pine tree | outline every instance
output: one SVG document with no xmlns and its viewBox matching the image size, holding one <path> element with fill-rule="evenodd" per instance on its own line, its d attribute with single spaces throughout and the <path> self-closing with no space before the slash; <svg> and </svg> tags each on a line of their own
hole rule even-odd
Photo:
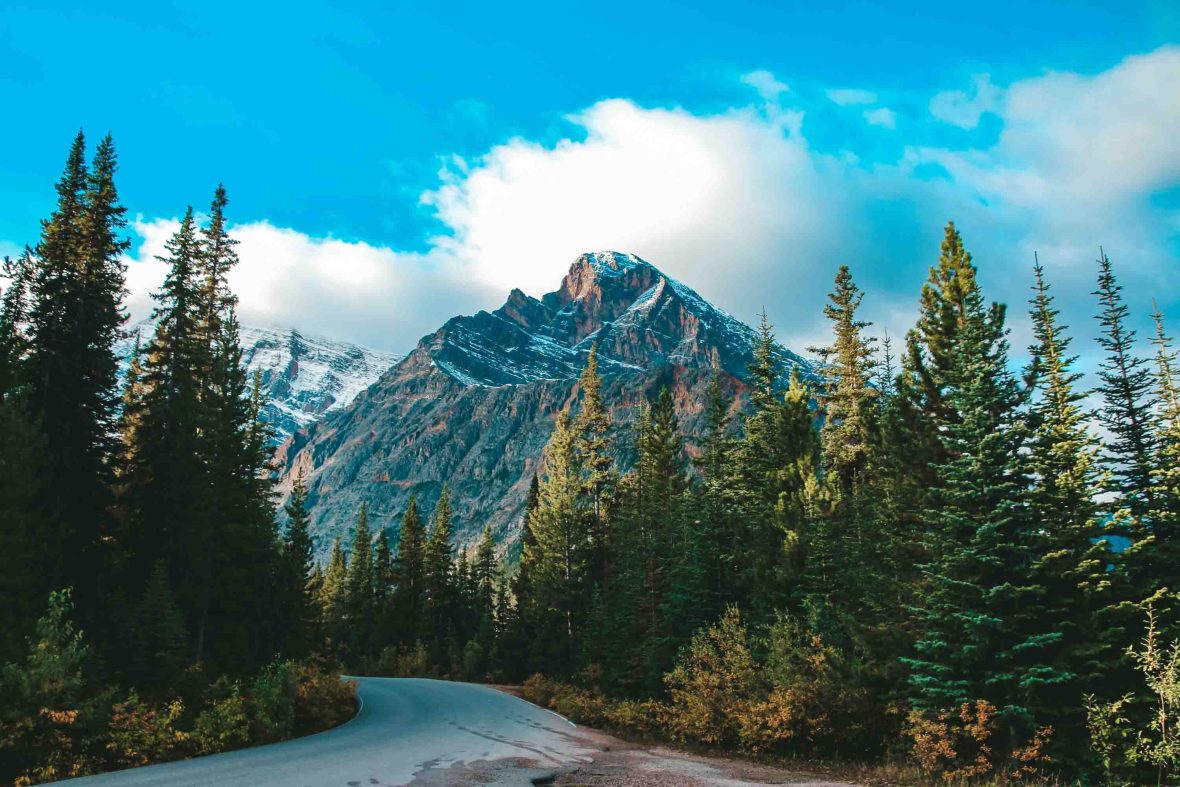
<svg viewBox="0 0 1180 787">
<path fill-rule="evenodd" d="M 372 575 L 373 601 L 373 616 L 371 649 L 373 653 L 378 653 L 393 642 L 396 623 L 392 601 L 392 596 L 395 579 L 394 560 L 386 531 L 383 527 L 378 531 L 374 553 Z"/>
<path fill-rule="evenodd" d="M 1103 403 L 1099 411 L 1099 420 L 1111 434 L 1103 458 L 1112 478 L 1111 491 L 1119 495 L 1120 502 L 1131 513 L 1130 534 L 1136 540 L 1146 537 L 1148 525 L 1142 520 L 1152 507 L 1156 451 L 1153 410 L 1155 403 L 1150 372 L 1145 361 L 1133 354 L 1136 332 L 1126 324 L 1128 313 L 1109 258 L 1102 252 L 1099 261 L 1098 288 L 1095 293 L 1102 309 L 1098 319 L 1102 327 L 1099 344 L 1107 354 L 1099 369 L 1100 389 Z"/>
<path fill-rule="evenodd" d="M 738 576 L 741 548 L 734 490 L 736 486 L 736 443 L 731 433 L 733 400 L 725 395 L 720 372 L 714 371 L 705 407 L 705 424 L 700 456 L 694 462 L 700 475 L 700 482 L 696 491 L 696 516 L 699 521 L 698 533 L 702 578 L 705 588 L 701 613 L 705 620 L 716 620 L 727 606 L 738 601 Z"/>
<path fill-rule="evenodd" d="M 521 571 L 528 571 L 535 636 L 554 651 L 545 655 L 545 671 L 552 673 L 567 673 L 571 667 L 579 648 L 580 625 L 586 612 L 586 599 L 590 596 L 587 561 L 588 546 L 584 526 L 585 518 L 582 500 L 584 484 L 577 439 L 568 409 L 563 409 L 558 416 L 554 431 L 544 453 L 545 474 L 539 485 L 539 500 L 527 523 L 535 542 L 526 547 L 521 559 Z"/>
<path fill-rule="evenodd" d="M 871 385 L 874 374 L 873 340 L 862 335 L 869 324 L 855 316 L 863 298 L 847 266 L 840 266 L 825 312 L 833 327 L 833 344 L 812 350 L 822 359 L 818 400 L 824 422 L 820 433 L 825 486 L 831 500 L 818 523 L 809 557 L 812 591 L 836 600 L 842 612 L 860 612 L 871 602 L 867 596 L 881 592 L 884 578 L 876 572 L 886 566 L 874 559 L 888 544 L 881 543 L 877 504 L 880 497 L 875 473 L 874 438 L 878 427 L 877 390 Z"/>
<path fill-rule="evenodd" d="M 907 335 L 895 409 L 901 461 L 901 477 L 914 480 L 906 486 L 911 495 L 903 501 L 900 515 L 910 524 L 916 523 L 927 504 L 926 493 L 937 484 L 937 466 L 949 459 L 939 434 L 960 418 L 947 394 L 956 385 L 954 360 L 967 317 L 967 297 L 977 287 L 975 266 L 952 221 L 945 226 L 939 261 L 930 268 L 927 282 L 922 289 L 917 324 Z"/>
<path fill-rule="evenodd" d="M 267 431 L 260 420 L 261 392 L 257 377 L 253 389 L 243 365 L 235 298 L 228 284 L 228 274 L 237 262 L 234 239 L 229 238 L 224 212 L 227 202 L 224 188 L 218 187 L 211 206 L 209 224 L 201 229 L 197 269 L 198 301 L 195 334 L 200 353 L 199 434 L 198 452 L 204 466 L 200 525 L 190 529 L 184 546 L 190 567 L 177 599 L 194 637 L 194 652 L 226 672 L 237 673 L 257 668 L 272 658 L 274 641 L 271 586 L 266 580 L 278 558 Z"/>
<path fill-rule="evenodd" d="M 347 597 L 347 576 L 348 572 L 347 559 L 342 549 L 339 536 L 333 542 L 328 563 L 323 572 L 319 595 L 319 603 L 323 621 L 322 626 L 330 647 L 339 648 L 342 637 L 346 630 L 345 610 Z"/>
<path fill-rule="evenodd" d="M 1018 410 L 1023 394 L 1009 371 L 1003 307 L 995 304 L 986 308 L 973 273 L 959 281 L 969 281 L 949 357 L 938 367 L 941 380 L 938 403 L 954 416 L 941 435 L 943 455 L 951 458 L 935 468 L 939 480 L 923 517 L 938 547 L 924 570 L 928 577 L 924 608 L 915 611 L 919 634 L 909 665 L 912 706 L 919 708 L 953 708 L 970 701 L 987 700 L 997 707 L 1005 729 L 1031 731 L 1038 720 L 1033 714 L 1038 687 L 1065 679 L 1063 673 L 1049 664 L 1049 651 L 1060 639 L 1059 633 L 1045 632 L 1039 604 L 1045 589 L 1036 585 L 1032 572 L 1034 557 L 1024 503 L 1025 471 L 1022 458 L 1023 437 Z"/>
<path fill-rule="evenodd" d="M 642 678 L 649 689 L 658 691 L 664 671 L 670 669 L 679 646 L 689 638 L 699 622 L 696 618 L 702 593 L 697 573 L 695 541 L 691 543 L 683 509 L 687 484 L 685 455 L 671 393 L 667 387 L 663 387 L 649 413 L 643 420 L 637 438 L 637 458 L 635 472 L 635 499 L 627 526 L 633 548 L 629 557 L 639 566 L 639 592 L 636 599 L 637 642 L 641 655 L 639 662 Z"/>
<path fill-rule="evenodd" d="M 1132 563 L 1133 573 L 1138 579 L 1137 589 L 1141 594 L 1164 588 L 1174 592 L 1180 589 L 1180 387 L 1177 383 L 1176 353 L 1164 328 L 1163 315 L 1153 302 L 1153 317 L 1156 328 L 1156 367 L 1154 378 L 1156 393 L 1160 406 L 1156 437 L 1157 453 L 1155 484 L 1151 496 L 1155 506 L 1149 513 L 1152 538 L 1139 549 L 1134 549 L 1125 557 Z"/>
<path fill-rule="evenodd" d="M 498 565 L 495 555 L 495 544 L 490 526 L 484 529 L 476 550 L 476 554 L 472 567 L 472 573 L 477 603 L 477 614 L 479 618 L 492 618 L 494 614 L 495 594 L 498 581 Z"/>
<path fill-rule="evenodd" d="M 815 515 L 819 491 L 820 447 L 810 407 L 811 393 L 795 367 L 785 394 L 777 387 L 779 350 L 765 319 L 751 372 L 751 407 L 744 419 L 745 434 L 739 446 L 736 459 L 740 522 L 737 591 L 740 602 L 754 604 L 753 619 L 768 622 L 776 608 L 781 608 L 799 576 L 806 556 L 808 524 Z"/>
<path fill-rule="evenodd" d="M 170 267 L 160 291 L 154 295 L 156 330 L 144 351 L 137 349 L 132 358 L 133 372 L 126 384 L 121 426 L 123 450 L 119 466 L 120 501 L 124 510 L 126 542 L 136 544 L 135 557 L 126 568 L 132 577 L 124 581 L 131 584 L 159 559 L 165 559 L 169 572 L 184 582 L 190 581 L 188 558 L 184 550 L 194 529 L 201 527 L 201 503 L 205 471 L 198 442 L 201 426 L 199 408 L 199 349 L 194 340 L 193 323 L 197 306 L 194 273 L 199 250 L 191 207 L 185 214 L 176 233 L 166 243 L 167 256 L 156 258 Z"/>
<path fill-rule="evenodd" d="M 188 638 L 182 618 L 176 606 L 164 561 L 158 560 L 152 570 L 137 609 L 135 659 L 136 663 L 134 677 L 141 681 L 137 686 L 152 696 L 160 696 L 174 689 L 175 682 L 188 662 Z"/>
<path fill-rule="evenodd" d="M 425 628 L 424 604 L 425 600 L 425 580 L 424 569 L 426 536 L 424 524 L 419 514 L 416 499 L 412 497 L 403 516 L 396 560 L 396 583 L 393 602 L 396 612 L 399 640 L 405 644 L 411 644 L 418 639 Z"/>
<path fill-rule="evenodd" d="M 350 653 L 354 659 L 362 659 L 368 655 L 371 642 L 370 630 L 373 618 L 373 578 L 372 537 L 368 525 L 367 504 L 362 504 L 357 520 L 353 542 L 353 548 L 348 567 L 346 589 L 346 617 L 348 621 Z"/>
<path fill-rule="evenodd" d="M 19 258 L 13 259 L 6 256 L 0 269 L 0 278 L 6 279 L 8 283 L 0 299 L 0 402 L 9 401 L 17 394 L 21 386 L 20 369 L 28 349 L 29 338 L 27 334 L 28 304 L 29 289 L 34 263 L 31 250 L 26 248 Z"/>
<path fill-rule="evenodd" d="M 586 555 L 588 579 L 592 586 L 601 583 L 604 575 L 609 547 L 609 499 L 615 480 L 614 461 L 609 452 L 610 444 L 609 434 L 610 420 L 602 400 L 601 381 L 598 370 L 596 345 L 592 345 L 586 364 L 578 384 L 582 394 L 581 404 L 573 425 L 577 436 L 576 449 L 580 455 L 579 466 L 583 476 L 583 494 L 588 502 L 585 507 L 586 529 L 589 542 Z"/>
<path fill-rule="evenodd" d="M 825 421 L 821 432 L 824 470 L 837 492 L 837 505 L 852 505 L 858 479 L 868 465 L 873 417 L 872 407 L 878 392 L 871 385 L 873 374 L 873 339 L 864 337 L 861 332 L 872 324 L 855 317 L 864 295 L 855 283 L 847 266 L 841 265 L 836 276 L 834 289 L 824 310 L 833 327 L 833 345 L 813 349 L 824 363 L 820 368 L 819 405 Z"/>
<path fill-rule="evenodd" d="M 16 658 L 21 651 L 21 642 L 29 635 L 44 601 L 41 583 L 50 558 L 45 549 L 44 534 L 49 529 L 40 508 L 44 493 L 41 487 L 45 458 L 43 434 L 30 414 L 21 373 L 28 346 L 27 325 L 28 307 L 27 294 L 33 263 L 30 252 L 26 251 L 18 260 L 5 259 L 2 275 L 9 281 L 0 303 L 0 433 L 5 437 L 0 442 L 0 529 L 0 609 L 0 629 L 8 633 L 0 642 L 0 664 Z"/>
<path fill-rule="evenodd" d="M 308 492 L 301 469 L 296 476 L 285 509 L 288 524 L 283 543 L 282 581 L 284 585 L 282 592 L 290 611 L 287 617 L 290 630 L 286 654 L 296 657 L 306 655 L 314 641 L 317 625 L 316 600 L 312 594 L 311 579 L 314 562 L 314 551 L 310 531 L 310 512 L 308 508 Z"/>
<path fill-rule="evenodd" d="M 1049 665 L 1030 685 L 1038 720 L 1053 725 L 1056 761 L 1077 763 L 1085 733 L 1083 695 L 1099 690 L 1115 659 L 1114 648 L 1122 634 L 1110 614 L 1110 579 L 1107 567 L 1112 561 L 1093 494 L 1103 483 L 1097 464 L 1097 442 L 1089 431 L 1083 406 L 1084 392 L 1076 389 L 1082 375 L 1072 370 L 1077 358 L 1068 354 L 1070 341 L 1066 326 L 1061 325 L 1040 262 L 1035 263 L 1031 313 L 1035 343 L 1029 350 L 1033 360 L 1028 379 L 1036 394 L 1029 413 L 1028 463 L 1032 479 L 1028 510 L 1039 527 L 1033 530 L 1033 578 L 1044 588 L 1042 618 L 1051 622 L 1058 639 L 1044 647 Z"/>
<path fill-rule="evenodd" d="M 109 138 L 99 146 L 92 173 L 86 170 L 84 136 L 79 132 L 72 145 L 62 177 L 57 186 L 57 204 L 51 217 L 44 221 L 29 284 L 29 349 L 22 373 L 28 384 L 28 413 L 42 427 L 47 458 L 43 479 L 41 508 L 52 527 L 44 533 L 49 561 L 41 575 L 43 591 L 73 583 L 88 602 L 97 608 L 99 583 L 96 571 L 102 559 L 96 550 L 108 518 L 111 461 L 116 446 L 113 436 L 118 400 L 115 388 L 118 364 L 113 349 L 123 318 L 119 305 L 123 294 L 123 242 L 116 239 L 123 221 L 113 182 L 115 156 Z"/>
<path fill-rule="evenodd" d="M 428 638 L 431 642 L 435 663 L 443 663 L 454 651 L 446 646 L 446 636 L 453 628 L 456 590 L 454 558 L 455 552 L 453 522 L 448 490 L 444 485 L 433 514 L 430 534 L 425 545 L 423 564 L 424 604 L 424 621 Z"/>
</svg>

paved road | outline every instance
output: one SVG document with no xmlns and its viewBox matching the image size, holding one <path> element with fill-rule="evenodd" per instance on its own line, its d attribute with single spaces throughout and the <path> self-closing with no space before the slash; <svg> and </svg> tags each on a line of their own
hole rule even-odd
<svg viewBox="0 0 1180 787">
<path fill-rule="evenodd" d="M 546 767 L 586 760 L 594 751 L 567 720 L 515 697 L 480 685 L 418 679 L 360 678 L 358 691 L 363 705 L 356 718 L 337 728 L 307 737 L 248 749 L 72 780 L 67 783 L 81 787 L 203 787 L 370 787 L 408 784 L 417 775 L 434 774 L 456 763 L 522 758 Z"/>
</svg>

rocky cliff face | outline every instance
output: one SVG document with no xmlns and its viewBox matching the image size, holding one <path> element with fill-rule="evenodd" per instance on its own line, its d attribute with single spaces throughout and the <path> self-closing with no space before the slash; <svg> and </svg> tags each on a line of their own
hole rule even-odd
<svg viewBox="0 0 1180 787">
<path fill-rule="evenodd" d="M 338 534 L 348 546 L 361 503 L 368 503 L 371 524 L 386 528 L 395 542 L 402 513 L 412 495 L 429 511 L 446 481 L 454 504 L 460 542 L 469 543 L 489 524 L 502 544 L 517 538 L 525 494 L 559 410 L 577 398 L 576 382 L 592 345 L 597 344 L 604 391 L 618 436 L 626 438 L 642 401 L 651 399 L 663 384 L 671 388 L 687 438 L 699 433 L 706 391 L 716 368 L 732 391 L 741 390 L 755 335 L 753 330 L 636 256 L 603 251 L 578 257 L 556 291 L 537 299 L 514 289 L 501 309 L 450 319 L 348 406 L 295 433 L 279 450 L 285 492 L 296 473 L 306 474 L 314 517 L 312 532 L 321 556 Z M 784 353 L 785 364 L 811 374 L 811 366 L 796 354 Z M 618 459 L 623 468 L 631 462 L 630 450 L 622 447 Z"/>
<path fill-rule="evenodd" d="M 244 364 L 250 373 L 259 372 L 266 400 L 261 417 L 274 428 L 276 444 L 280 444 L 298 429 L 309 426 L 327 413 L 343 408 L 402 357 L 342 342 L 304 335 L 295 330 L 279 330 L 242 326 L 240 332 Z M 137 343 L 146 345 L 155 329 L 153 321 L 145 320 L 132 326 L 126 339 L 115 350 L 127 365 Z"/>
</svg>

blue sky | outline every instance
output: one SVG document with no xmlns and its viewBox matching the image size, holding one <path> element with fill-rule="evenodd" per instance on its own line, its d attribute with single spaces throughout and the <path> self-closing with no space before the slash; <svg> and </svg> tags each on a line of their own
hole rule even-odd
<svg viewBox="0 0 1180 787">
<path fill-rule="evenodd" d="M 566 264 L 580 251 L 626 245 L 747 320 L 765 303 L 786 342 L 801 345 L 821 335 L 820 302 L 837 264 L 847 261 L 869 291 L 869 315 L 894 332 L 904 330 L 945 219 L 957 218 L 996 298 L 1023 300 L 1032 250 L 1040 250 L 1076 325 L 1089 329 L 1086 297 L 1099 242 L 1127 267 L 1127 284 L 1174 306 L 1180 206 L 1180 8 L 1176 2 L 964 4 L 685 2 L 512 3 L 410 2 L 338 3 L 7 3 L 0 21 L 0 94 L 8 111 L 0 130 L 0 247 L 34 240 L 70 137 L 80 126 L 93 136 L 113 131 L 123 159 L 119 185 L 133 217 L 132 312 L 141 311 L 159 271 L 149 258 L 185 204 L 203 205 L 218 180 L 226 183 L 243 243 L 243 316 L 402 351 L 452 313 L 496 306 L 511 285 L 537 294 L 556 285 Z"/>
</svg>

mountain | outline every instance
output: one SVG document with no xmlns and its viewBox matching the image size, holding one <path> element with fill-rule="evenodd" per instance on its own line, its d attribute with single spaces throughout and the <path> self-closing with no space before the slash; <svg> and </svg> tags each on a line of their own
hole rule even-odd
<svg viewBox="0 0 1180 787">
<path fill-rule="evenodd" d="M 663 384 L 671 388 L 686 437 L 699 433 L 707 389 L 716 369 L 732 392 L 741 393 L 756 334 L 746 325 L 636 256 L 612 251 L 580 255 L 555 291 L 536 299 L 514 289 L 498 310 L 451 318 L 349 405 L 296 432 L 279 450 L 285 492 L 300 471 L 308 484 L 318 554 L 324 555 L 337 535 L 349 546 L 358 509 L 367 502 L 370 522 L 388 529 L 395 543 L 402 512 L 412 495 L 429 511 L 446 481 L 452 498 L 460 543 L 471 543 L 488 524 L 502 545 L 517 538 L 526 491 L 560 409 L 578 397 L 576 382 L 592 345 L 597 345 L 604 392 L 618 436 L 625 437 L 642 401 L 651 399 Z M 813 367 L 800 356 L 784 351 L 783 364 L 811 376 Z M 623 449 L 617 458 L 624 468 L 631 462 L 630 450 Z"/>
<path fill-rule="evenodd" d="M 401 356 L 346 343 L 305 335 L 296 330 L 280 330 L 241 326 L 240 333 L 244 364 L 250 373 L 259 372 L 267 400 L 261 416 L 274 428 L 276 444 L 280 444 L 297 430 L 308 426 L 326 414 L 344 407 L 388 369 L 400 360 Z M 146 345 L 156 327 L 151 320 L 144 320 L 130 327 L 127 337 L 115 350 L 127 365 L 137 343 Z"/>
</svg>

